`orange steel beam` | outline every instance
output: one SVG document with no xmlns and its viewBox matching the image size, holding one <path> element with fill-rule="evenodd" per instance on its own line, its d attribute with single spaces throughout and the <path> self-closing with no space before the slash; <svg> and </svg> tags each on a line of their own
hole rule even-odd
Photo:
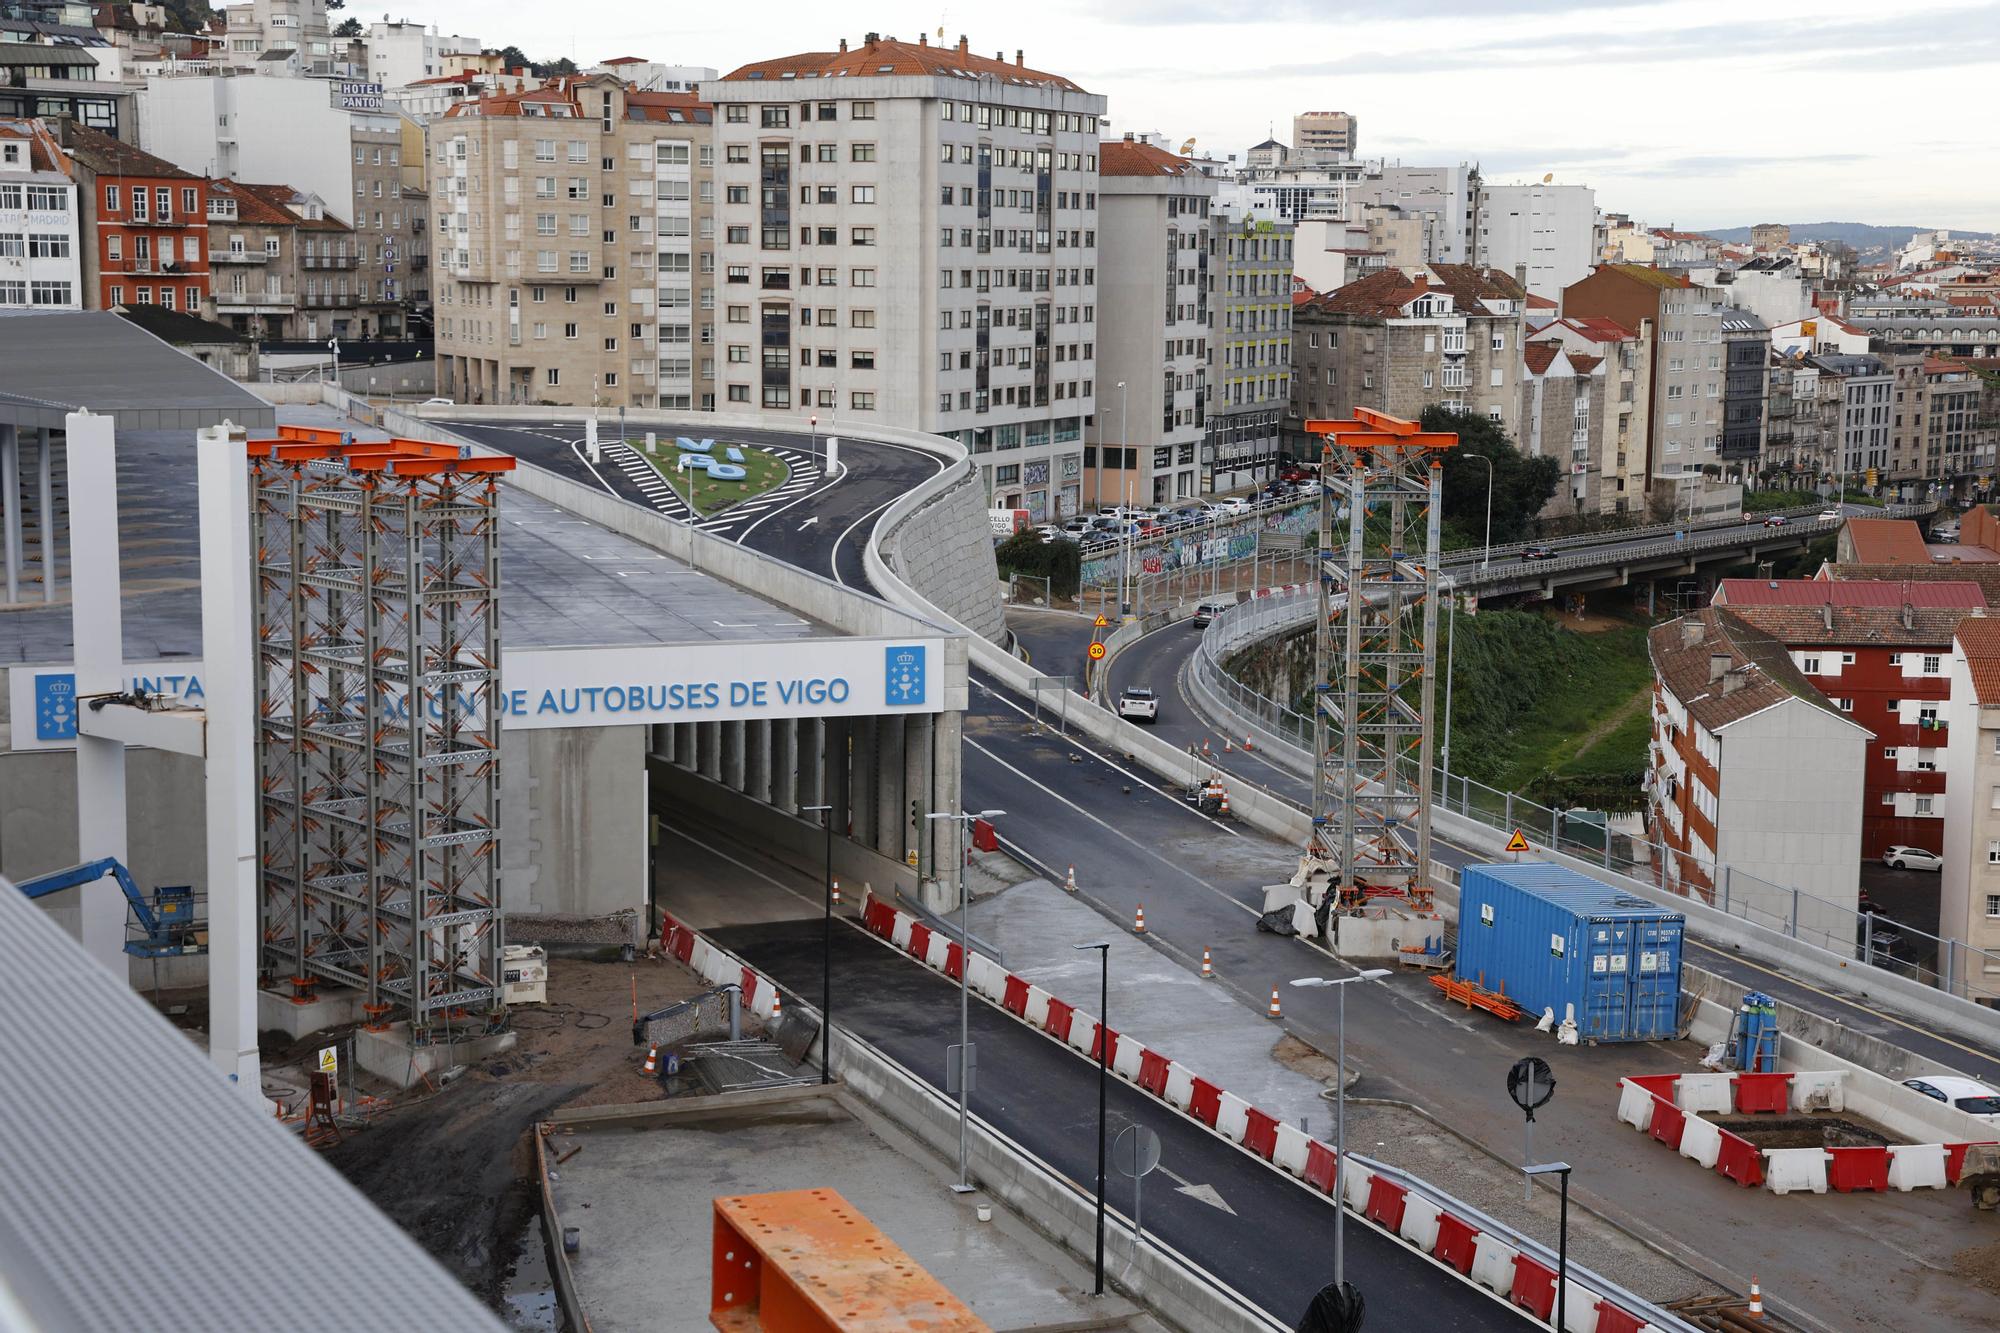
<svg viewBox="0 0 2000 1333">
<path fill-rule="evenodd" d="M 988 1326 L 832 1188 L 715 1198 L 714 1203 L 710 1323 L 725 1333 L 767 1330 L 771 1333 L 870 1333 L 991 1333 Z"/>
</svg>

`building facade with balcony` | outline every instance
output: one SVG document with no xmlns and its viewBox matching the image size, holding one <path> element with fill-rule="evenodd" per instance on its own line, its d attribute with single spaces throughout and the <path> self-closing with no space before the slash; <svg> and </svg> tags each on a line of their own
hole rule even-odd
<svg viewBox="0 0 2000 1333">
<path fill-rule="evenodd" d="M 1766 428 L 1759 470 L 1782 482 L 1780 488 L 1809 486 L 1834 473 L 1833 457 L 1823 435 L 1818 367 L 1803 355 L 1772 350 L 1767 357 Z"/>
<path fill-rule="evenodd" d="M 1282 450 L 1283 423 L 1290 390 L 1292 342 L 1291 329 L 1294 230 L 1290 223 L 1253 216 L 1240 206 L 1212 213 L 1210 227 L 1210 397 L 1201 457 L 1203 468 L 1202 491 L 1223 492 L 1274 480 Z"/>
<path fill-rule="evenodd" d="M 1939 934 L 1993 955 L 2000 955 L 2000 618 L 1974 617 L 1960 622 L 1950 653 L 1946 720 L 1950 739 L 1945 749 L 1945 767 L 1950 779 L 1944 805 Z M 2000 988 L 2000 963 L 1975 955 L 1977 989 L 1989 995 Z"/>
<path fill-rule="evenodd" d="M 1517 443 L 1525 455 L 1556 459 L 1563 474 L 1556 491 L 1542 511 L 1546 517 L 1570 517 L 1616 512 L 1612 505 L 1618 497 L 1616 465 L 1605 457 L 1607 443 L 1615 448 L 1616 436 L 1605 429 L 1608 376 L 1606 359 L 1593 354 L 1568 351 L 1555 341 L 1530 341 L 1523 352 L 1521 430 Z"/>
<path fill-rule="evenodd" d="M 344 298 L 331 278 L 352 271 L 357 262 L 352 229 L 332 216 L 318 197 L 288 186 L 219 181 L 212 183 L 209 212 L 214 318 L 239 332 L 264 340 L 317 341 L 351 329 L 358 297 L 351 289 Z"/>
<path fill-rule="evenodd" d="M 210 287 L 208 248 L 208 180 L 163 159 L 87 126 L 64 120 L 55 129 L 75 168 L 80 200 L 85 308 L 110 309 L 129 304 L 158 304 L 167 309 L 205 315 Z"/>
<path fill-rule="evenodd" d="M 1981 375 L 1965 363 L 1921 353 L 1901 353 L 1885 358 L 1894 380 L 1891 407 L 1891 462 L 1884 479 L 1908 485 L 1919 496 L 1925 487 L 1936 484 L 1944 495 L 1961 497 L 1995 472 L 1996 440 L 2000 440 L 2000 422 L 1990 420 L 1983 404 L 1991 390 Z"/>
<path fill-rule="evenodd" d="M 1816 935 L 1853 932 L 1858 894 L 1864 773 L 1870 734 L 1818 691 L 1782 643 L 1736 617 L 1733 608 L 1712 606 L 1652 628 L 1647 639 L 1655 680 L 1646 784 L 1649 836 L 1666 849 L 1658 872 L 1666 887 L 1721 905 L 1726 875 L 1738 910 L 1764 886 L 1764 924 L 1782 923 L 1790 888 L 1832 905 L 1812 914 Z"/>
<path fill-rule="evenodd" d="M 0 118 L 0 308 L 78 309 L 83 299 L 81 211 L 73 165 L 49 128 L 38 120 Z"/>
<path fill-rule="evenodd" d="M 1724 579 L 1718 586 L 1713 603 L 1784 644 L 1799 672 L 1846 717 L 1872 734 L 1864 770 L 1861 856 L 1873 859 L 1891 844 L 1940 850 L 1947 778 L 1945 770 L 1947 670 L 1953 633 L 1962 619 L 1985 609 L 1980 585 L 1969 581 L 1873 582 L 1868 581 Z"/>
<path fill-rule="evenodd" d="M 975 55 L 964 37 L 955 45 L 899 42 L 870 33 L 860 43 L 748 64 L 702 87 L 716 107 L 718 214 L 720 405 L 949 434 L 969 448 L 995 505 L 1026 508 L 1037 520 L 1078 511 L 1082 498 L 1084 431 L 1109 391 L 1098 367 L 1099 131 L 1106 100 L 1024 61 Z"/>
<path fill-rule="evenodd" d="M 1762 454 L 1768 384 L 1769 328 L 1755 314 L 1737 307 L 1725 307 L 1722 312 L 1723 366 L 1722 432 L 1718 452 L 1725 477 L 1740 482 L 1754 482 Z"/>
</svg>

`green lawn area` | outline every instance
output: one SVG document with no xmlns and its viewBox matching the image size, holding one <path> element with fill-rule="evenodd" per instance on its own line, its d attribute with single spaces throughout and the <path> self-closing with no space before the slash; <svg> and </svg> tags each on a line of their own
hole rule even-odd
<svg viewBox="0 0 2000 1333">
<path fill-rule="evenodd" d="M 1746 490 L 1743 497 L 1743 509 L 1750 514 L 1820 505 L 1829 502 L 1815 492 L 1805 491 Z M 1849 488 L 1844 498 L 1849 503 L 1877 506 L 1882 505 L 1882 500 Z"/>
<path fill-rule="evenodd" d="M 683 452 L 677 445 L 662 439 L 656 455 L 646 455 L 642 440 L 632 445 L 640 455 L 649 459 L 671 487 L 701 515 L 710 515 L 782 485 L 790 477 L 787 465 L 773 453 L 757 447 L 718 439 L 712 455 L 719 461 L 727 460 L 726 450 L 732 446 L 741 451 L 746 477 L 739 481 L 712 479 L 702 470 L 680 471 L 676 462 Z"/>
</svg>

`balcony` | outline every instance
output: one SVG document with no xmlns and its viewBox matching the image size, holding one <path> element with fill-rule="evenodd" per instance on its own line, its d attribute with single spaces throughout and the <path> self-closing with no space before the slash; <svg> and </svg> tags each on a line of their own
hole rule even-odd
<svg viewBox="0 0 2000 1333">
<path fill-rule="evenodd" d="M 208 259 L 211 265 L 232 264 L 265 264 L 272 257 L 263 250 L 232 250 L 208 251 Z"/>
<path fill-rule="evenodd" d="M 297 303 L 295 294 L 289 291 L 275 292 L 243 292 L 219 291 L 212 294 L 212 301 L 218 308 L 231 309 L 270 308 L 294 308 Z"/>
<path fill-rule="evenodd" d="M 350 255 L 302 254 L 300 258 L 300 266 L 309 270 L 352 270 L 356 265 L 358 257 Z"/>
<path fill-rule="evenodd" d="M 191 271 L 181 260 L 126 257 L 128 258 L 106 260 L 101 271 L 107 274 L 159 275 L 171 277 L 186 277 Z"/>
<path fill-rule="evenodd" d="M 347 293 L 332 294 L 322 293 L 311 293 L 300 298 L 299 305 L 309 309 L 336 308 L 352 308 L 358 306 L 360 299 L 359 294 Z"/>
</svg>

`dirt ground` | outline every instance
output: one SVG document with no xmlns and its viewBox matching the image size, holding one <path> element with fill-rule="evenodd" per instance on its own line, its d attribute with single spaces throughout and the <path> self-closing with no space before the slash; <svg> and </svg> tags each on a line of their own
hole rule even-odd
<svg viewBox="0 0 2000 1333">
<path fill-rule="evenodd" d="M 558 1107 L 660 1099 L 660 1084 L 639 1072 L 644 1055 L 629 1040 L 636 983 L 637 1005 L 643 1013 L 698 993 L 702 983 L 677 964 L 646 961 L 619 963 L 613 950 L 605 959 L 551 957 L 547 1005 L 517 1007 L 512 1013 L 519 1044 L 432 1092 L 421 1086 L 392 1097 L 386 1107 L 326 1152 L 328 1161 L 477 1294 L 497 1308 L 536 1205 L 532 1185 L 531 1127 Z M 316 1035 L 293 1045 L 301 1056 L 325 1041 Z"/>
<path fill-rule="evenodd" d="M 1987 1291 L 2000 1295 L 2000 1241 L 1992 1244 L 1971 1247 L 1960 1251 L 1953 1256 L 1951 1268 Z"/>
</svg>

